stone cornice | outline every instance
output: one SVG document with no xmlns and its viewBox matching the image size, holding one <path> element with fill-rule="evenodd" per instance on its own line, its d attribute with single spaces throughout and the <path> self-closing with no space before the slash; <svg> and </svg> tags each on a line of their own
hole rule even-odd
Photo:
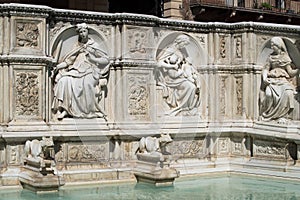
<svg viewBox="0 0 300 200">
<path fill-rule="evenodd" d="M 52 57 L 40 56 L 35 56 L 29 55 L 31 56 L 27 56 L 21 55 L 23 56 L 13 55 L 2 55 L 1 57 L 0 55 L 0 60 L 3 64 L 3 62 L 14 63 L 21 63 L 34 64 L 34 65 L 43 63 L 45 64 L 49 64 L 53 63 L 53 59 Z"/>
<path fill-rule="evenodd" d="M 261 72 L 262 68 L 262 66 L 245 64 L 246 65 L 233 65 L 229 66 L 223 65 L 219 65 L 215 64 L 217 65 L 207 65 L 201 66 L 197 68 L 199 72 L 208 72 L 221 73 L 238 74 L 247 72 L 250 73 L 256 73 Z"/>
<path fill-rule="evenodd" d="M 207 23 L 182 20 L 175 20 L 159 18 L 154 16 L 146 15 L 123 13 L 106 13 L 86 11 L 56 9 L 45 6 L 41 6 L 18 4 L 10 3 L 12 4 L 0 4 L 0 10 L 3 16 L 9 16 L 13 15 L 18 16 L 38 16 L 48 18 L 48 17 L 55 21 L 61 21 L 75 23 L 73 24 L 82 22 L 98 24 L 127 25 L 142 25 L 165 28 L 173 30 L 192 32 L 221 32 L 226 33 L 245 32 L 276 32 L 284 32 L 290 34 L 299 34 L 300 30 L 299 26 L 265 23 L 249 22 L 229 23 L 211 22 Z"/>
<path fill-rule="evenodd" d="M 103 24 L 111 24 L 115 21 L 114 14 L 106 13 L 95 12 L 87 11 L 70 10 L 60 9 L 53 9 L 51 15 L 52 13 L 52 19 L 56 21 L 61 21 L 75 23 L 86 22 L 84 23 Z"/>
<path fill-rule="evenodd" d="M 14 15 L 19 16 L 27 16 L 34 17 L 38 16 L 47 18 L 53 9 L 47 6 L 40 6 L 21 4 L 10 3 L 8 4 L 0 4 L 0 9 L 2 17 L 3 16 L 10 16 Z"/>
</svg>

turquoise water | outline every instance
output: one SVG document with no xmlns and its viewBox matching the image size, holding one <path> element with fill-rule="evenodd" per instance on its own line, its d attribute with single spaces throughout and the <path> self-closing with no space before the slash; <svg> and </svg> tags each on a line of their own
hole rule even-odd
<svg viewBox="0 0 300 200">
<path fill-rule="evenodd" d="M 33 200 L 37 199 L 42 200 L 114 200 L 170 200 L 178 199 L 197 200 L 243 200 L 293 200 L 300 199 L 300 182 L 283 181 L 279 181 L 276 179 L 267 179 L 248 177 L 232 176 L 234 177 L 218 177 L 214 178 L 202 177 L 181 181 L 176 181 L 173 187 L 168 187 L 156 188 L 150 185 L 130 183 L 126 184 L 93 186 L 88 187 L 66 188 L 61 190 L 57 193 L 43 194 L 36 194 L 26 190 L 4 191 L 0 191 L 0 200 Z"/>
</svg>

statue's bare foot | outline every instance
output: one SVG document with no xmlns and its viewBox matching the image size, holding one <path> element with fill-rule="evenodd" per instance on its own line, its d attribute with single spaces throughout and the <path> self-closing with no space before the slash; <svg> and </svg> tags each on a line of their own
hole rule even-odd
<svg viewBox="0 0 300 200">
<path fill-rule="evenodd" d="M 278 123 L 281 124 L 286 124 L 290 121 L 288 119 L 284 118 L 280 118 L 279 120 L 278 118 Z"/>
<path fill-rule="evenodd" d="M 61 112 L 57 117 L 58 120 L 62 120 L 64 117 L 68 115 L 68 114 L 65 110 Z"/>
</svg>

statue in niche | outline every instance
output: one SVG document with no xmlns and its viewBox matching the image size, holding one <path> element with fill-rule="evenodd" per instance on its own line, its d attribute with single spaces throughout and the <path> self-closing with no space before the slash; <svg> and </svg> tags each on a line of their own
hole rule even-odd
<svg viewBox="0 0 300 200">
<path fill-rule="evenodd" d="M 271 47 L 273 51 L 270 55 L 267 63 L 264 67 L 262 74 L 262 82 L 261 89 L 262 93 L 260 101 L 260 118 L 265 121 L 272 120 L 276 120 L 280 123 L 285 123 L 288 121 L 289 115 L 294 109 L 295 96 L 296 92 L 296 88 L 291 82 L 293 77 L 299 74 L 299 69 L 293 69 L 292 65 L 292 61 L 288 53 L 287 49 L 283 40 L 279 37 L 273 37 L 271 40 Z"/>
<path fill-rule="evenodd" d="M 156 70 L 156 74 L 157 84 L 163 88 L 163 96 L 165 100 L 171 109 L 168 115 L 175 116 L 180 113 L 183 115 L 196 115 L 195 109 L 200 105 L 200 91 L 201 87 L 200 82 L 199 75 L 193 64 L 192 58 L 188 54 L 185 48 L 190 42 L 189 37 L 183 34 L 178 36 L 177 36 L 173 43 L 161 51 L 157 57 L 158 65 Z"/>
<path fill-rule="evenodd" d="M 107 55 L 93 39 L 88 37 L 88 26 L 84 23 L 76 25 L 76 30 L 78 34 L 78 41 L 70 51 L 65 55 L 60 63 L 55 67 L 53 72 L 54 76 L 54 96 L 52 109 L 58 120 L 60 120 L 66 117 L 85 118 L 102 118 L 106 119 L 106 114 L 100 106 L 99 104 L 102 97 L 102 87 L 106 85 L 110 67 L 109 63 L 109 59 Z"/>
</svg>

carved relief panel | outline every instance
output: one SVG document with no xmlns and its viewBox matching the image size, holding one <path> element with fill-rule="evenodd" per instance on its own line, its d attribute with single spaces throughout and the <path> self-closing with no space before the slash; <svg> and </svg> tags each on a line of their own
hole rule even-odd
<svg viewBox="0 0 300 200">
<path fill-rule="evenodd" d="M 228 155 L 230 151 L 230 145 L 229 138 L 219 138 L 217 144 L 218 144 L 217 147 L 217 151 L 219 155 Z"/>
<path fill-rule="evenodd" d="M 250 153 L 248 149 L 247 151 L 246 142 L 246 138 L 238 137 L 239 136 L 234 136 L 230 138 L 231 142 L 231 154 L 234 155 L 248 155 L 249 157 Z"/>
<path fill-rule="evenodd" d="M 108 161 L 109 159 L 109 148 L 108 143 L 102 143 L 98 144 L 82 144 L 78 145 L 72 144 L 68 145 L 68 151 L 67 160 L 70 162 L 89 162 L 94 161 L 94 162 L 98 161 L 99 162 L 104 161 Z"/>
<path fill-rule="evenodd" d="M 230 60 L 231 56 L 230 51 L 231 53 L 230 43 L 230 39 L 229 35 L 225 34 L 219 34 L 216 39 L 215 46 L 216 50 L 215 55 L 216 53 L 217 62 L 222 65 L 226 63 L 223 62 L 226 61 L 226 62 Z"/>
<path fill-rule="evenodd" d="M 14 119 L 43 119 L 43 109 L 42 111 L 43 103 L 43 96 L 42 92 L 44 87 L 44 83 L 42 77 L 42 69 L 35 69 L 27 70 L 15 68 L 14 73 L 14 85 L 13 96 L 14 102 L 13 100 Z"/>
<path fill-rule="evenodd" d="M 45 29 L 44 25 L 45 23 L 44 19 L 36 20 L 38 19 L 31 18 L 23 19 L 25 18 L 14 17 L 13 15 L 12 19 L 11 34 L 12 32 L 11 43 L 11 48 L 13 53 L 20 54 L 24 54 L 26 55 L 31 54 L 36 55 L 40 55 L 44 54 L 45 46 Z"/>
<path fill-rule="evenodd" d="M 267 159 L 265 158 L 274 159 L 284 159 L 284 161 L 287 157 L 286 144 L 273 141 L 274 142 L 270 141 L 258 140 L 254 140 L 253 149 L 253 156 L 258 158 L 262 157 L 261 158 Z"/>
<path fill-rule="evenodd" d="M 235 86 L 234 93 L 234 98 L 235 96 L 234 103 L 235 101 L 233 109 L 234 111 L 234 113 L 232 114 L 240 116 L 243 114 L 244 111 L 243 108 L 243 77 L 241 76 L 237 76 L 235 77 L 234 78 L 234 88 Z"/>
<path fill-rule="evenodd" d="M 203 156 L 204 152 L 204 140 L 199 138 L 195 138 L 192 140 L 179 141 L 173 140 L 173 142 L 167 146 L 167 151 L 173 155 L 178 156 L 183 158 L 196 157 L 194 156 L 199 157 Z"/>
<path fill-rule="evenodd" d="M 243 77 L 239 75 L 232 76 L 232 75 L 221 74 L 219 77 L 218 87 L 219 89 L 218 97 L 219 99 L 217 104 L 219 108 L 219 116 L 232 117 L 234 118 L 242 116 L 244 114 L 243 95 Z"/>
<path fill-rule="evenodd" d="M 135 119 L 149 119 L 150 94 L 150 90 L 149 85 L 151 83 L 149 74 L 128 74 L 127 79 L 128 88 L 127 100 L 128 102 L 127 109 L 129 117 Z"/>
<path fill-rule="evenodd" d="M 229 113 L 228 108 L 230 108 L 229 99 L 230 95 L 228 93 L 230 92 L 226 89 L 230 87 L 230 80 L 229 76 L 223 75 L 222 74 L 219 78 L 219 112 L 220 115 L 224 116 Z"/>
<path fill-rule="evenodd" d="M 219 54 L 222 59 L 226 58 L 226 57 L 228 53 L 226 49 L 226 39 L 224 35 L 222 35 L 220 36 L 219 45 Z"/>
<path fill-rule="evenodd" d="M 233 39 L 233 57 L 236 59 L 242 59 L 242 35 L 235 35 Z"/>
<path fill-rule="evenodd" d="M 16 145 L 7 145 L 7 164 L 10 165 L 16 165 L 20 164 L 20 148 L 21 150 L 20 146 Z"/>
<path fill-rule="evenodd" d="M 130 58 L 133 59 L 137 60 L 146 59 L 146 61 L 152 60 L 154 59 L 153 55 L 154 47 L 153 38 L 153 34 L 151 34 L 152 30 L 148 28 L 132 27 L 128 26 L 130 27 L 126 27 L 125 32 L 125 37 L 126 37 L 123 50 L 123 54 L 122 57 L 126 59 Z"/>
</svg>

